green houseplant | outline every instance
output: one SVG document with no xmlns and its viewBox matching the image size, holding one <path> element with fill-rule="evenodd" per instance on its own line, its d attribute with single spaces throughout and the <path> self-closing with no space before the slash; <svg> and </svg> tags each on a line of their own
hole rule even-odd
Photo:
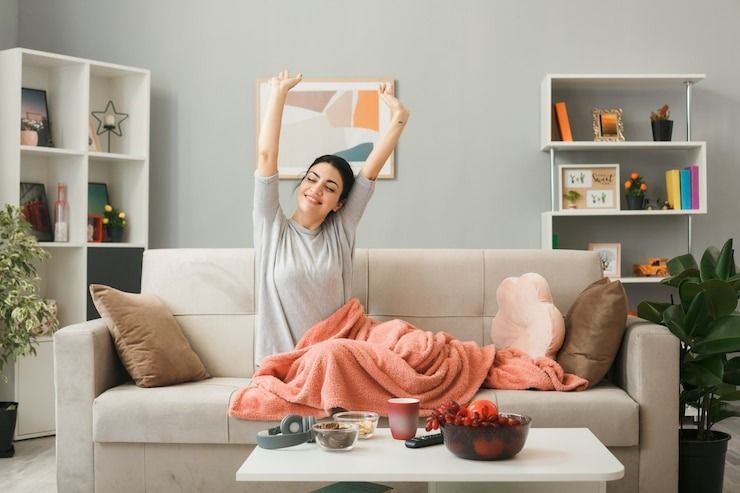
<svg viewBox="0 0 740 493">
<path fill-rule="evenodd" d="M 628 208 L 631 210 L 640 210 L 644 209 L 645 193 L 648 187 L 644 181 L 644 177 L 637 172 L 632 171 L 629 178 L 624 184 L 625 192 Z"/>
<path fill-rule="evenodd" d="M 0 212 L 0 300 L 0 371 L 17 357 L 35 354 L 36 337 L 35 332 L 41 325 L 48 324 L 52 331 L 59 325 L 52 305 L 37 294 L 37 274 L 36 263 L 47 258 L 49 254 L 37 244 L 35 237 L 30 233 L 30 224 L 23 218 L 18 207 L 7 205 Z M 13 455 L 12 439 L 14 432 L 18 402 L 0 402 L 0 457 L 9 457 Z"/>
<path fill-rule="evenodd" d="M 104 211 L 103 224 L 107 232 L 108 240 L 112 242 L 122 242 L 123 232 L 127 224 L 126 213 L 113 207 L 109 204 L 104 205 Z"/>
<path fill-rule="evenodd" d="M 732 357 L 732 353 L 740 352 L 740 314 L 737 309 L 740 292 L 740 277 L 735 264 L 731 238 L 725 243 L 720 251 L 713 247 L 706 249 L 699 264 L 690 253 L 671 259 L 668 263 L 669 276 L 660 282 L 678 290 L 678 303 L 664 303 L 644 301 L 638 305 L 637 316 L 667 327 L 680 341 L 680 403 L 679 408 L 681 427 L 679 431 L 679 491 L 722 492 L 725 455 L 729 435 L 712 429 L 717 422 L 729 417 L 740 416 L 740 410 L 734 403 L 740 399 L 740 393 L 736 387 L 740 382 L 740 356 Z M 684 428 L 686 405 L 697 408 L 698 416 L 695 429 Z M 715 452 L 714 458 L 704 454 L 709 449 Z M 692 467 L 697 467 L 696 476 L 692 476 Z"/>
</svg>

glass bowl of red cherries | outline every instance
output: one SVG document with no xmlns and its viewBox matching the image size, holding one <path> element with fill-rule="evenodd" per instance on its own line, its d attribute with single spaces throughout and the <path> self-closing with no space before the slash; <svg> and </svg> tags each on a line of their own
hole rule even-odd
<svg viewBox="0 0 740 493">
<path fill-rule="evenodd" d="M 479 399 L 462 406 L 454 401 L 445 404 L 434 410 L 427 420 L 427 431 L 440 428 L 444 443 L 448 450 L 458 457 L 475 460 L 502 460 L 512 458 L 521 451 L 526 441 L 532 418 L 526 415 L 499 412 L 496 404 L 489 400 Z"/>
</svg>

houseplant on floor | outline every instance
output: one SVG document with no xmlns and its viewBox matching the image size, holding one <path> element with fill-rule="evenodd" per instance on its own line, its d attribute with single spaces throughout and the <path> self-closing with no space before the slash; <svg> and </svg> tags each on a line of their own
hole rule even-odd
<svg viewBox="0 0 740 493">
<path fill-rule="evenodd" d="M 729 417 L 740 416 L 740 409 L 732 403 L 740 400 L 740 392 L 735 389 L 740 383 L 740 356 L 731 357 L 731 353 L 740 352 L 740 313 L 736 310 L 740 293 L 740 276 L 737 272 L 730 238 L 719 251 L 713 247 L 707 248 L 698 265 L 692 255 L 688 254 L 671 259 L 668 263 L 669 276 L 660 282 L 678 289 L 678 303 L 641 302 L 638 306 L 638 316 L 666 327 L 680 340 L 680 379 L 681 385 L 679 410 L 681 426 L 679 433 L 679 492 L 722 493 L 725 457 L 729 435 L 712 429 L 717 422 Z M 686 404 L 696 408 L 698 413 L 696 428 L 684 428 Z"/>
<path fill-rule="evenodd" d="M 59 325 L 52 305 L 37 294 L 37 262 L 42 261 L 50 255 L 41 248 L 30 231 L 30 224 L 23 218 L 18 207 L 7 205 L 0 212 L 0 302 L 0 373 L 7 364 L 12 364 L 15 358 L 35 354 L 36 330 L 45 324 L 50 325 L 52 332 Z M 14 451 L 12 444 L 18 406 L 18 402 L 0 402 L 0 457 L 11 457 Z M 7 384 L 7 376 L 0 375 L 0 384 Z"/>
</svg>

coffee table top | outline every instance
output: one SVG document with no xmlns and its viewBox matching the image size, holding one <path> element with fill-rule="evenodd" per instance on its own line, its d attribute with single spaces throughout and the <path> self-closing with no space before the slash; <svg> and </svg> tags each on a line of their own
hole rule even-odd
<svg viewBox="0 0 740 493">
<path fill-rule="evenodd" d="M 373 438 L 359 441 L 353 450 L 346 452 L 326 452 L 313 442 L 282 449 L 269 450 L 256 447 L 236 473 L 236 481 L 377 481 L 418 482 L 511 482 L 515 481 L 538 482 L 550 481 L 589 482 L 620 479 L 624 474 L 624 467 L 587 428 L 531 428 L 524 449 L 512 459 L 501 461 L 477 461 L 458 458 L 446 449 L 445 444 L 416 449 L 408 449 L 401 440 L 394 440 L 387 428 L 377 429 Z M 422 428 L 416 436 L 427 434 Z"/>
</svg>

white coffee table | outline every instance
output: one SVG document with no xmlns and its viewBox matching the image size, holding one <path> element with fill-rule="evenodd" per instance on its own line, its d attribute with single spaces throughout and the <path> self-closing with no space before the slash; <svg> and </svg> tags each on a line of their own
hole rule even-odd
<svg viewBox="0 0 740 493">
<path fill-rule="evenodd" d="M 236 473 L 236 481 L 297 482 L 326 482 L 355 481 L 386 482 L 428 482 L 430 492 L 532 492 L 605 493 L 607 481 L 619 479 L 624 476 L 624 467 L 587 428 L 531 428 L 524 450 L 512 459 L 503 461 L 477 461 L 461 459 L 449 452 L 443 444 L 419 449 L 407 449 L 403 442 L 392 439 L 388 429 L 377 429 L 374 438 L 359 441 L 355 448 L 348 452 L 329 452 L 321 450 L 316 443 L 307 443 L 285 449 L 269 450 L 256 447 Z M 426 434 L 425 430 L 420 430 L 419 435 Z"/>
</svg>

